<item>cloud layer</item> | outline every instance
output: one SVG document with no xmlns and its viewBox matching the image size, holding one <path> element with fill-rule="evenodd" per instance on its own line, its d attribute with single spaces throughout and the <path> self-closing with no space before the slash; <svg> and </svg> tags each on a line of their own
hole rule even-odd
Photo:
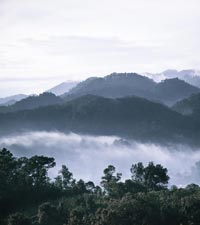
<svg viewBox="0 0 200 225">
<path fill-rule="evenodd" d="M 170 184 L 185 185 L 191 183 L 200 183 L 200 167 L 196 164 L 200 159 L 200 151 L 197 149 L 192 149 L 182 146 L 162 146 L 151 144 L 145 144 L 134 142 L 130 142 L 122 141 L 119 137 L 93 136 L 84 136 L 76 134 L 67 134 L 56 132 L 31 132 L 18 135 L 19 136 L 8 136 L 0 138 L 0 147 L 6 147 L 12 151 L 15 156 L 29 156 L 37 154 L 51 156 L 56 159 L 57 165 L 54 170 L 50 171 L 50 175 L 54 177 L 61 166 L 63 164 L 67 165 L 76 178 L 82 178 L 86 180 L 92 180 L 98 183 L 102 175 L 103 171 L 109 164 L 113 164 L 118 169 L 116 170 L 123 173 L 123 179 L 131 177 L 130 168 L 133 163 L 142 162 L 146 164 L 150 161 L 154 161 L 155 163 L 159 163 L 168 168 L 170 177 L 171 177 Z"/>
</svg>

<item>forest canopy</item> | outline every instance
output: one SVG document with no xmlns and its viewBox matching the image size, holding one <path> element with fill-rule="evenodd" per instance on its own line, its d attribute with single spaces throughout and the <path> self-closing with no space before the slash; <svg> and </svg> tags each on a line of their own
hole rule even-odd
<svg viewBox="0 0 200 225">
<path fill-rule="evenodd" d="M 63 165 L 58 174 L 53 180 L 48 175 L 48 170 L 52 168 L 56 165 L 54 158 L 43 156 L 23 157 L 17 158 L 8 150 L 4 148 L 0 152 L 0 224 L 17 225 L 104 225 L 161 225 L 195 225 L 200 224 L 200 187 L 195 184 L 191 184 L 184 188 L 179 188 L 175 186 L 168 187 L 169 178 L 167 169 L 161 165 L 150 162 L 146 166 L 140 162 L 131 166 L 130 171 L 130 178 L 122 181 L 122 175 L 113 165 L 109 165 L 103 171 L 100 185 L 96 185 L 91 181 L 76 180 L 67 166 Z"/>
</svg>

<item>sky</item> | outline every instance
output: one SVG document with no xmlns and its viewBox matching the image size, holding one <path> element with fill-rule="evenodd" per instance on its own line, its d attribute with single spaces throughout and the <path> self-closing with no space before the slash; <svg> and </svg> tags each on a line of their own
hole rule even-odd
<svg viewBox="0 0 200 225">
<path fill-rule="evenodd" d="M 66 80 L 82 80 L 91 76 L 104 76 L 113 72 L 150 72 L 154 73 L 169 69 L 200 69 L 200 44 L 199 40 L 200 34 L 200 0 L 55 0 L 0 0 L 0 97 L 21 93 L 29 94 L 42 92 Z"/>
</svg>

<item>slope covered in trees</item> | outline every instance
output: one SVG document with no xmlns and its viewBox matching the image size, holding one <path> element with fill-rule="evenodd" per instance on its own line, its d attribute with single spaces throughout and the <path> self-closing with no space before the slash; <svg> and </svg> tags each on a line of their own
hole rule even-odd
<svg viewBox="0 0 200 225">
<path fill-rule="evenodd" d="M 200 110 L 200 94 L 195 94 L 191 96 L 190 97 L 178 102 L 174 105 L 173 105 L 172 109 L 184 115 L 189 115 L 191 117 L 196 118 L 194 119 L 199 120 Z"/>
<path fill-rule="evenodd" d="M 80 83 L 74 88 L 70 91 L 62 96 L 66 101 L 85 95 L 89 94 L 101 96 L 111 98 L 115 98 L 131 96 L 136 96 L 145 98 L 154 101 L 163 103 L 168 105 L 172 105 L 177 101 L 188 97 L 192 94 L 200 92 L 200 89 L 185 82 L 177 78 L 173 79 L 168 79 L 161 82 L 157 83 L 147 77 L 134 73 L 114 73 L 102 78 L 93 77 L 86 80 Z"/>
<path fill-rule="evenodd" d="M 0 106 L 6 106 L 11 105 L 15 103 L 16 103 L 16 102 L 28 97 L 27 95 L 21 94 L 17 94 L 19 95 L 7 96 L 9 97 L 0 98 Z"/>
<path fill-rule="evenodd" d="M 110 165 L 103 171 L 100 186 L 96 185 L 91 181 L 75 180 L 73 175 L 65 165 L 63 165 L 57 177 L 50 179 L 48 175 L 48 170 L 55 166 L 55 162 L 53 158 L 42 156 L 34 156 L 30 158 L 23 157 L 19 158 L 15 158 L 9 150 L 3 148 L 0 152 L 0 222 L 1 225 L 97 225 L 167 225 L 199 225 L 200 221 L 200 186 L 192 184 L 184 188 L 178 188 L 175 186 L 168 188 L 168 184 L 169 178 L 167 169 L 159 164 L 156 165 L 152 162 L 145 166 L 141 163 L 133 164 L 130 170 L 130 178 L 122 181 L 122 174 L 117 172 L 114 166 Z"/>
<path fill-rule="evenodd" d="M 36 108 L 52 105 L 59 104 L 63 103 L 63 100 L 59 97 L 51 93 L 45 92 L 37 96 L 30 96 L 19 101 L 18 101 L 12 105 L 8 106 L 0 106 L 0 112 L 7 113 L 7 112 L 11 112 L 23 110 L 30 110 Z"/>
<path fill-rule="evenodd" d="M 174 79 L 167 79 L 157 84 L 154 89 L 153 92 L 156 98 L 160 99 L 160 101 L 168 105 L 172 105 L 176 102 L 190 96 L 191 94 L 195 94 L 200 92 L 200 89 L 187 83 L 184 81 L 177 78 L 172 78 Z"/>
<path fill-rule="evenodd" d="M 151 102 L 145 99 L 134 97 L 118 99 L 110 99 L 88 95 L 76 99 L 65 104 L 43 107 L 31 110 L 27 110 L 4 114 L 0 114 L 0 121 L 2 129 L 0 134 L 12 133 L 21 131 L 40 130 L 59 130 L 65 132 L 71 132 L 98 135 L 117 135 L 128 138 L 148 141 L 161 142 L 159 141 L 168 142 L 177 142 L 197 144 L 199 140 L 198 136 L 200 131 L 200 126 L 190 118 L 177 113 L 167 107 L 160 104 Z"/>
<path fill-rule="evenodd" d="M 151 90 L 156 84 L 154 81 L 144 76 L 139 75 L 135 73 L 114 73 L 112 74 L 102 78 L 98 78 L 94 77 L 88 79 L 80 83 L 68 93 L 63 96 L 66 100 L 89 94 L 101 96 L 110 98 L 114 98 L 132 96 L 134 95 L 137 96 L 149 98 L 153 98 L 152 93 L 151 95 Z"/>
</svg>

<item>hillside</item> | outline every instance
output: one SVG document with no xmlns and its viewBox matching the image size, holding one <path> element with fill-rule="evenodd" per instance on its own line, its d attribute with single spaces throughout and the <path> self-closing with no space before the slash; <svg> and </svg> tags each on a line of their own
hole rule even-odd
<svg viewBox="0 0 200 225">
<path fill-rule="evenodd" d="M 199 120 L 200 110 L 200 94 L 195 94 L 191 96 L 190 97 L 176 103 L 172 108 L 174 110 L 184 115 L 189 115 L 194 118 Z"/>
<path fill-rule="evenodd" d="M 96 95 L 109 98 L 115 98 L 131 96 L 136 96 L 148 99 L 149 100 L 163 103 L 167 105 L 171 105 L 180 100 L 190 96 L 191 94 L 198 93 L 200 89 L 189 84 L 181 80 L 177 79 L 168 79 L 161 82 L 157 83 L 150 79 L 144 76 L 139 75 L 135 73 L 114 73 L 102 78 L 90 78 L 80 83 L 74 88 L 70 91 L 62 96 L 65 101 L 68 101 L 84 95 L 89 94 Z"/>
<path fill-rule="evenodd" d="M 176 102 L 183 99 L 188 97 L 192 94 L 195 94 L 200 92 L 200 89 L 187 83 L 184 81 L 177 78 L 173 78 L 171 79 L 167 79 L 157 84 L 154 89 L 153 92 L 156 98 L 160 99 L 160 101 L 168 105 L 172 105 Z"/>
<path fill-rule="evenodd" d="M 106 76 L 102 78 L 92 77 L 80 83 L 68 93 L 64 95 L 63 94 L 63 98 L 67 100 L 69 99 L 73 99 L 77 97 L 89 94 L 101 96 L 111 98 L 117 98 L 122 97 L 133 96 L 133 95 L 150 99 L 154 99 L 151 93 L 151 89 L 153 89 L 156 84 L 154 81 L 144 76 L 139 75 L 135 73 L 113 73 L 113 74 Z"/>
<path fill-rule="evenodd" d="M 109 99 L 95 96 L 87 95 L 68 102 L 63 105 L 56 105 L 48 106 L 31 110 L 27 110 L 4 114 L 0 114 L 0 121 L 2 129 L 0 134 L 29 130 L 58 130 L 66 132 L 72 132 L 97 135 L 118 135 L 128 138 L 158 142 L 162 141 L 166 142 L 170 141 L 181 142 L 193 142 L 195 145 L 199 131 L 198 125 L 190 118 L 183 116 L 160 104 L 151 102 L 145 99 L 135 97 L 116 99 Z"/>
<path fill-rule="evenodd" d="M 57 104 L 60 104 L 64 101 L 59 97 L 58 97 L 51 93 L 46 93 L 48 92 L 44 93 L 43 93 L 37 96 L 30 96 L 19 101 L 18 101 L 12 105 L 6 106 L 1 106 L 0 108 L 0 112 L 7 113 L 7 112 L 11 112 L 23 110 L 29 110 L 40 107 L 45 106 Z"/>
<path fill-rule="evenodd" d="M 23 94 L 19 94 L 17 95 L 9 96 L 4 98 L 0 98 L 0 106 L 6 106 L 11 105 L 15 103 L 16 103 L 16 102 L 28 97 L 28 96 Z"/>
</svg>

